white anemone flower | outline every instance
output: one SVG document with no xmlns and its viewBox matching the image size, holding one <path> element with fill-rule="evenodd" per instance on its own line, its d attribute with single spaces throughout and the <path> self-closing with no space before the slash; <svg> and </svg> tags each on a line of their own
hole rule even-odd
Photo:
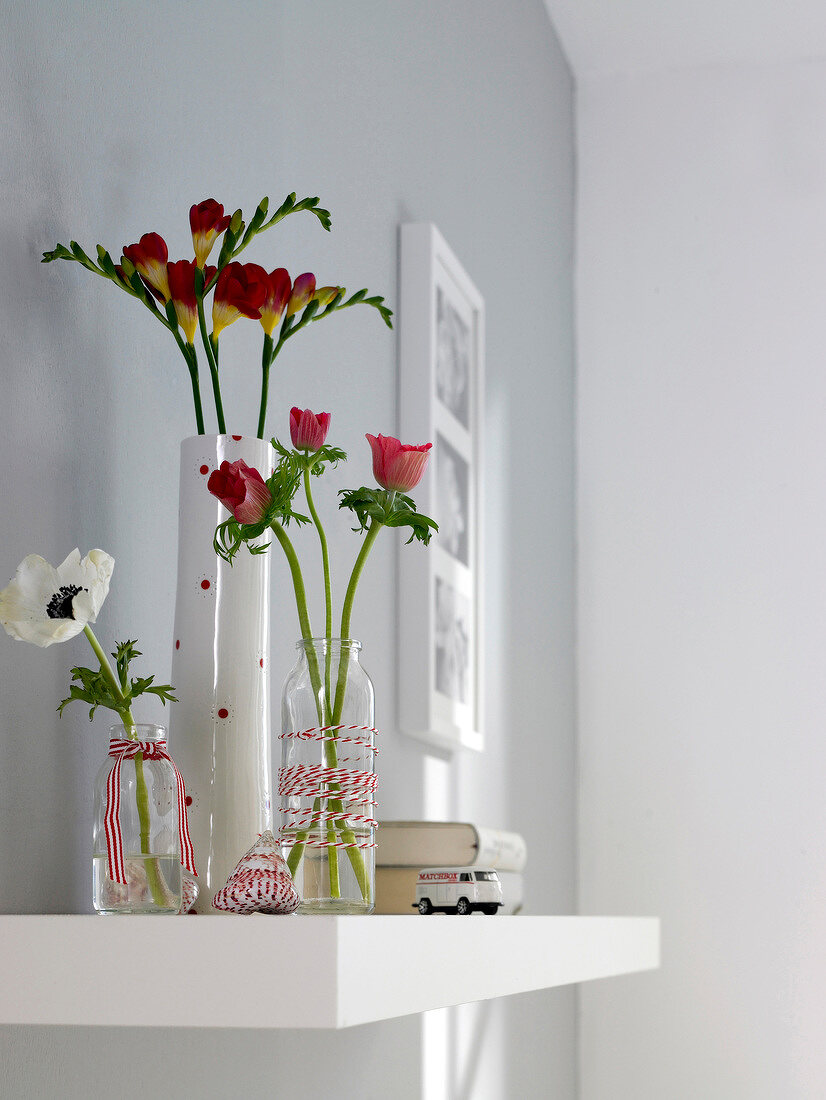
<svg viewBox="0 0 826 1100">
<path fill-rule="evenodd" d="M 29 555 L 22 561 L 9 585 L 0 592 L 0 623 L 11 637 L 43 647 L 68 640 L 83 631 L 87 623 L 94 622 L 107 595 L 115 560 L 101 549 L 93 549 L 82 559 L 76 547 L 56 569 L 38 555 Z"/>
</svg>

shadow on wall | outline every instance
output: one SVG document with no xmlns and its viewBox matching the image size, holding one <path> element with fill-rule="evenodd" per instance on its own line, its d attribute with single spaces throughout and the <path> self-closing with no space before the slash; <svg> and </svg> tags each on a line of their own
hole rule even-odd
<svg viewBox="0 0 826 1100">
<path fill-rule="evenodd" d="M 3 485 L 5 524 L 0 563 L 0 586 L 5 585 L 24 556 L 36 552 L 56 565 L 77 545 L 85 554 L 90 532 L 106 532 L 111 526 L 106 493 L 97 492 L 95 483 L 111 465 L 114 441 L 103 417 L 112 408 L 111 381 L 94 322 L 77 287 L 85 272 L 41 266 L 42 252 L 72 235 L 60 213 L 75 184 L 62 164 L 51 161 L 48 128 L 39 116 L 38 72 L 21 51 L 18 78 L 5 105 L 18 131 L 29 139 L 16 150 L 16 191 L 8 196 L 8 218 L 0 230 L 0 255 L 5 278 L 0 317 L 3 323 L 3 409 L 0 421 L 0 461 L 6 473 Z M 0 643 L 0 682 L 16 686 L 5 694 L 0 740 L 7 765 L 0 774 L 0 831 L 17 842 L 0 846 L 0 880 L 4 885 L 0 905 L 5 912 L 48 912 L 90 908 L 77 883 L 88 883 L 88 836 L 77 828 L 77 809 L 90 801 L 89 781 L 98 753 L 88 734 L 88 716 L 80 709 L 59 720 L 55 707 L 67 693 L 70 666 L 86 661 L 79 642 L 53 646 L 46 652 L 4 637 Z M 38 875 L 25 868 L 31 852 L 38 852 Z"/>
</svg>

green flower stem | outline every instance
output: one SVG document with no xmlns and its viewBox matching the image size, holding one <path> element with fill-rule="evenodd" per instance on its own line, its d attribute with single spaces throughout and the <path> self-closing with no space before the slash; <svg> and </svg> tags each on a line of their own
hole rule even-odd
<svg viewBox="0 0 826 1100">
<path fill-rule="evenodd" d="M 303 577 L 297 555 L 290 539 L 285 529 L 278 521 L 274 521 L 270 526 L 281 545 L 287 558 L 293 584 L 302 638 L 306 641 L 310 640 L 312 636 Z"/>
<path fill-rule="evenodd" d="M 325 597 L 325 669 L 324 692 L 325 717 L 322 726 L 330 725 L 331 713 L 331 669 L 332 599 L 328 546 L 325 532 L 314 503 L 311 488 L 311 463 L 304 470 L 304 485 L 309 510 L 319 536 L 322 560 Z M 334 821 L 330 821 L 328 828 L 328 861 L 330 868 L 331 883 L 333 878 L 333 857 L 335 857 L 335 875 L 338 884 L 337 850 L 335 846 L 337 841 Z M 328 758 L 336 760 L 337 752 L 335 741 L 326 744 L 325 748 L 333 751 L 327 753 Z M 331 731 L 332 737 L 337 740 L 337 732 Z M 336 893 L 330 892 L 335 896 L 340 896 L 340 886 Z M 333 791 L 341 788 L 337 785 L 333 785 Z M 333 768 L 336 764 L 327 764 Z"/>
<path fill-rule="evenodd" d="M 197 356 L 193 345 L 183 345 L 190 350 L 185 354 L 191 379 L 195 409 L 197 434 L 203 435 L 205 431 L 202 405 L 200 393 L 198 371 Z"/>
<path fill-rule="evenodd" d="M 341 620 L 341 643 L 350 637 L 350 621 L 355 592 L 365 563 L 377 536 L 383 525 L 372 520 L 363 544 L 355 562 L 346 593 Z M 370 890 L 363 859 L 358 848 L 353 830 L 341 827 L 342 840 L 349 845 L 346 850 L 364 900 L 370 902 Z M 344 705 L 349 665 L 349 655 L 342 652 L 340 656 L 335 701 L 332 722 L 333 727 L 340 724 Z M 328 767 L 336 767 L 338 762 L 335 741 L 326 742 L 328 753 Z M 341 800 L 337 800 L 332 803 L 334 812 L 344 813 Z"/>
<path fill-rule="evenodd" d="M 138 752 L 134 759 L 136 778 L 136 801 L 139 819 L 141 847 L 142 854 L 150 855 L 150 817 L 148 793 L 143 767 L 143 754 Z M 84 632 L 100 664 L 101 670 L 109 683 L 115 698 L 119 698 L 123 701 L 121 686 L 106 655 L 88 624 L 84 628 Z M 168 891 L 165 887 L 157 860 L 147 860 L 146 864 L 147 880 L 153 900 L 160 909 L 168 905 Z M 130 708 L 124 704 L 123 710 L 118 712 L 124 724 L 128 740 L 137 740 L 136 724 Z"/>
<path fill-rule="evenodd" d="M 346 592 L 343 606 L 341 624 L 341 639 L 350 638 L 350 622 L 354 598 L 358 583 L 366 561 L 379 532 L 384 525 L 372 518 L 367 534 L 354 564 Z M 333 725 L 337 724 L 341 721 L 348 671 L 347 661 L 340 659 L 333 715 Z"/>
<path fill-rule="evenodd" d="M 275 356 L 273 349 L 273 343 L 272 336 L 265 333 L 262 354 L 262 384 L 257 438 L 263 439 L 268 398 L 269 374 L 271 366 Z"/>
<path fill-rule="evenodd" d="M 204 424 L 199 385 L 197 358 L 194 346 L 184 341 L 179 330 L 177 314 L 173 303 L 169 300 L 166 304 L 168 326 L 187 364 L 192 385 L 196 419 L 196 428 L 199 435 L 204 434 Z"/>
<path fill-rule="evenodd" d="M 325 636 L 327 640 L 325 659 L 325 699 L 327 710 L 331 715 L 331 659 L 330 644 L 332 636 L 332 594 L 328 547 L 326 534 L 315 506 L 311 489 L 311 464 L 304 470 L 304 484 L 308 507 L 314 524 L 318 533 L 321 551 L 325 597 Z"/>
<path fill-rule="evenodd" d="M 345 597 L 341 623 L 341 642 L 349 638 L 350 621 L 355 593 L 364 565 L 380 530 L 384 525 L 372 520 L 363 544 L 353 568 Z M 341 827 L 342 840 L 350 846 L 346 850 L 364 900 L 370 902 L 370 891 L 363 859 L 357 846 L 353 830 Z M 344 653 L 340 653 L 335 701 L 332 720 L 333 727 L 340 724 L 344 705 L 349 666 L 349 657 Z M 335 741 L 326 742 L 328 767 L 337 767 L 337 755 Z M 341 800 L 336 800 L 331 803 L 334 812 L 344 813 Z M 290 853 L 289 865 L 294 856 L 295 848 Z M 300 851 L 295 858 L 296 867 L 301 855 Z"/>
<path fill-rule="evenodd" d="M 218 424 L 218 432 L 225 435 L 226 431 L 220 389 L 216 351 L 216 345 L 207 331 L 203 305 L 203 298 L 199 296 L 198 305 L 199 329 L 209 365 Z"/>
<path fill-rule="evenodd" d="M 295 550 L 283 526 L 276 521 L 270 525 L 287 557 L 293 583 L 302 637 L 305 642 L 312 643 L 312 635 L 302 574 Z M 370 901 L 370 893 L 364 864 L 353 830 L 340 826 L 342 840 L 349 845 L 346 851 L 364 901 Z M 308 664 L 321 726 L 327 725 L 320 700 L 322 696 L 321 678 L 314 647 L 311 643 L 307 647 Z M 307 831 L 299 831 L 286 861 L 293 878 L 303 855 Z M 333 845 L 327 848 L 332 897 L 340 897 L 340 888 L 338 884 L 338 851 Z M 324 751 L 327 768 L 335 769 L 338 765 L 336 746 L 334 741 L 326 741 Z M 334 814 L 344 814 L 342 799 L 331 799 L 329 805 Z"/>
<path fill-rule="evenodd" d="M 306 648 L 311 681 L 313 686 L 319 725 L 323 728 L 327 723 L 327 717 L 321 699 L 321 679 L 316 656 L 312 641 L 312 633 L 306 600 L 306 594 L 300 565 L 293 545 L 282 525 L 276 521 L 270 525 L 286 555 L 292 578 L 302 638 L 309 643 Z M 331 896 L 340 898 L 340 886 L 338 868 L 338 852 L 334 845 L 328 846 L 328 862 Z M 303 853 L 308 831 L 298 831 L 288 858 L 288 867 L 294 878 Z M 328 767 L 335 767 L 330 762 L 330 742 L 325 742 L 325 756 Z M 327 830 L 328 840 L 336 841 L 332 823 Z M 314 811 L 318 812 L 320 808 L 320 798 L 314 801 Z"/>
</svg>

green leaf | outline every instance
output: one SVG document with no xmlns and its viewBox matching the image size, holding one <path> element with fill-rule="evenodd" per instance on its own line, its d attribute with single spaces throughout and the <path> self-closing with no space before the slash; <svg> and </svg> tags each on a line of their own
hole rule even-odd
<svg viewBox="0 0 826 1100">
<path fill-rule="evenodd" d="M 156 695 L 161 701 L 164 706 L 169 702 L 179 701 L 172 693 L 173 689 L 172 685 L 157 685 L 148 689 L 148 692 Z"/>
<path fill-rule="evenodd" d="M 362 531 L 367 529 L 369 519 L 390 527 L 410 527 L 412 532 L 408 543 L 416 539 L 427 545 L 438 526 L 434 520 L 417 512 L 413 500 L 401 493 L 391 493 L 385 489 L 362 487 L 356 490 L 340 490 L 340 507 L 352 510 L 359 522 L 359 527 L 353 529 Z"/>
<path fill-rule="evenodd" d="M 112 655 L 115 660 L 117 678 L 121 686 L 120 696 L 114 693 L 101 668 L 91 669 L 80 666 L 71 669 L 72 679 L 69 696 L 61 702 L 58 708 L 60 715 L 69 702 L 76 700 L 91 704 L 90 720 L 99 706 L 114 711 L 123 719 L 133 699 L 146 692 L 161 695 L 163 700 L 176 701 L 170 693 L 173 689 L 170 685 L 154 686 L 154 676 L 134 678 L 129 682 L 129 662 L 142 655 L 136 646 L 136 641 L 128 640 L 116 644 L 116 648 Z"/>
<path fill-rule="evenodd" d="M 311 473 L 315 476 L 320 476 L 329 464 L 335 467 L 341 462 L 347 460 L 347 454 L 342 449 L 327 445 L 323 445 L 311 458 Z"/>
</svg>

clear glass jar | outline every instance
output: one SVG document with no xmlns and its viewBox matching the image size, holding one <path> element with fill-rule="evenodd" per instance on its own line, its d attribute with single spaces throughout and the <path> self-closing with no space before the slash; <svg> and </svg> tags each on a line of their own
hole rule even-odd
<svg viewBox="0 0 826 1100">
<path fill-rule="evenodd" d="M 171 760 L 162 756 L 152 757 L 152 753 L 165 750 L 166 732 L 163 726 L 139 724 L 133 727 L 111 726 L 109 754 L 98 772 L 94 793 L 93 872 L 93 905 L 100 914 L 176 914 L 182 908 L 182 874 L 178 808 L 177 776 Z M 117 845 L 122 852 L 123 883 L 118 881 Z M 133 756 L 135 744 L 145 747 Z M 109 819 L 109 829 L 107 837 L 107 808 Z M 123 754 L 123 745 L 128 742 L 129 746 Z"/>
<path fill-rule="evenodd" d="M 358 660 L 362 644 L 352 639 L 321 639 L 297 642 L 298 660 L 285 681 L 282 697 L 281 766 L 277 777 L 281 809 L 280 845 L 302 899 L 298 913 L 369 914 L 375 906 L 375 742 L 373 684 Z"/>
</svg>

